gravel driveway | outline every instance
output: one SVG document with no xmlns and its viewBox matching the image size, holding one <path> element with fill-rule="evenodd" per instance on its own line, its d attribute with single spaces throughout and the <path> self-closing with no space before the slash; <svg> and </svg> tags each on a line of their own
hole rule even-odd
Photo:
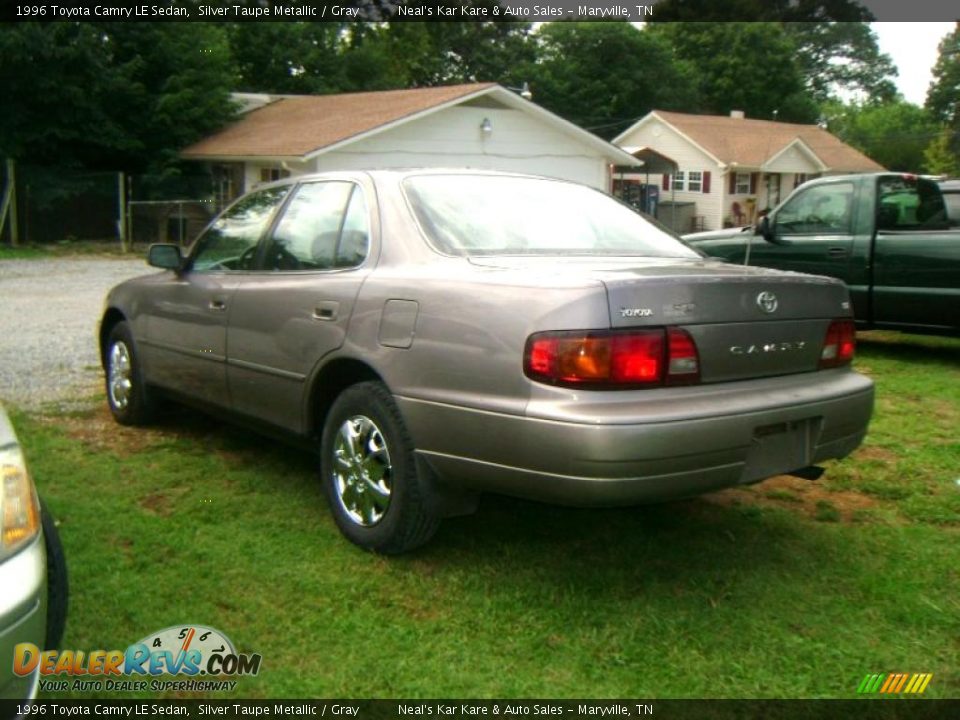
<svg viewBox="0 0 960 720">
<path fill-rule="evenodd" d="M 105 296 L 110 287 L 125 279 L 151 272 L 143 259 L 81 258 L 60 258 L 32 260 L 0 260 L 0 400 L 24 408 L 36 409 L 46 404 L 81 399 L 95 392 L 102 379 L 96 336 Z"/>
</svg>

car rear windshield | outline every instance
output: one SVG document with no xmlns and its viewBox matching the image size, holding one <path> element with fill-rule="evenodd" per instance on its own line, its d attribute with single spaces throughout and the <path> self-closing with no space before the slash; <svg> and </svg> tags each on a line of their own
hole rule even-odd
<svg viewBox="0 0 960 720">
<path fill-rule="evenodd" d="M 404 180 L 405 193 L 421 226 L 432 244 L 446 254 L 468 256 L 502 254 L 542 255 L 599 255 L 696 258 L 701 256 L 668 232 L 657 227 L 634 211 L 605 194 L 584 186 L 566 182 L 535 178 L 476 175 L 418 175 Z"/>
</svg>

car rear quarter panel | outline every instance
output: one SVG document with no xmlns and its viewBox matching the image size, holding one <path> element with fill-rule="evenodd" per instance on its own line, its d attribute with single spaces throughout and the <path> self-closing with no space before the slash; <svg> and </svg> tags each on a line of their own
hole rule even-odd
<svg viewBox="0 0 960 720">
<path fill-rule="evenodd" d="M 463 259 L 439 258 L 435 263 L 397 272 L 381 268 L 367 279 L 357 303 L 344 353 L 368 360 L 397 397 L 523 415 L 529 396 L 529 382 L 523 373 L 523 355 L 526 338 L 536 331 L 608 327 L 608 314 L 604 287 L 598 280 L 565 285 L 545 278 L 519 277 L 515 274 L 476 269 Z M 416 310 L 409 347 L 384 345 L 384 308 L 399 301 Z"/>
</svg>

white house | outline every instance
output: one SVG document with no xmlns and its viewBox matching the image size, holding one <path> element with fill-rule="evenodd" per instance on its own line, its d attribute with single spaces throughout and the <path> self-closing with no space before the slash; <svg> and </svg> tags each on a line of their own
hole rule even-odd
<svg viewBox="0 0 960 720">
<path fill-rule="evenodd" d="M 389 91 L 312 96 L 268 95 L 237 95 L 244 109 L 239 121 L 183 150 L 182 158 L 210 162 L 221 179 L 223 196 L 233 197 L 261 182 L 292 175 L 331 170 L 409 167 L 463 167 L 523 172 L 573 180 L 607 191 L 610 186 L 610 166 L 638 164 L 628 153 L 497 84 L 488 83 Z"/>
<path fill-rule="evenodd" d="M 668 204 L 693 204 L 689 226 L 675 228 L 680 231 L 719 229 L 725 225 L 740 225 L 753 222 L 760 211 L 775 206 L 799 184 L 812 177 L 832 174 L 883 171 L 883 167 L 818 126 L 749 119 L 736 110 L 729 117 L 696 115 L 654 110 L 612 141 L 627 151 L 652 150 L 673 160 L 677 166 L 675 173 L 659 175 L 661 208 Z M 634 174 L 634 182 L 645 182 L 640 174 Z"/>
</svg>

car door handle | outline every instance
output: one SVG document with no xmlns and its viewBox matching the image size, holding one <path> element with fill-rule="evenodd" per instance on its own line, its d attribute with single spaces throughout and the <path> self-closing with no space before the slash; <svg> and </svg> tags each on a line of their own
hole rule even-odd
<svg viewBox="0 0 960 720">
<path fill-rule="evenodd" d="M 326 301 L 318 304 L 314 309 L 313 314 L 313 318 L 317 320 L 328 321 L 336 320 L 339 310 L 339 302 L 335 301 Z"/>
<path fill-rule="evenodd" d="M 223 299 L 215 298 L 210 301 L 209 306 L 209 310 L 216 312 L 222 312 L 226 310 L 226 303 Z"/>
<path fill-rule="evenodd" d="M 847 249 L 842 247 L 832 247 L 827 250 L 828 257 L 835 258 L 840 258 L 847 257 L 848 253 Z"/>
</svg>

